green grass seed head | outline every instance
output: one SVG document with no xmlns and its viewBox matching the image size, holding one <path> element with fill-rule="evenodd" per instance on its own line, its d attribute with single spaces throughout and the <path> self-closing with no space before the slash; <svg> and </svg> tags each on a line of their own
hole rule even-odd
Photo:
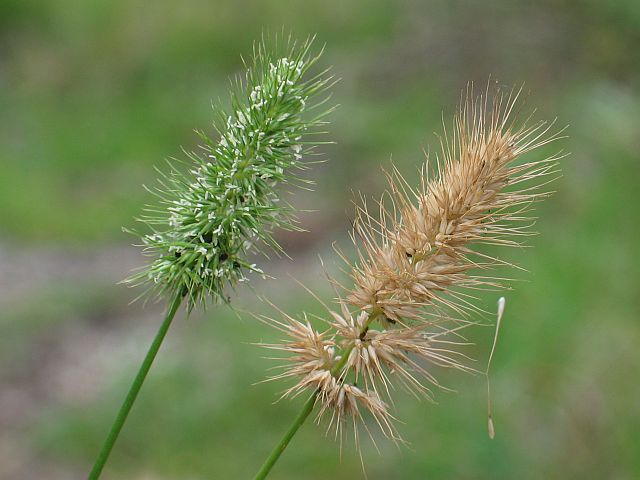
<svg viewBox="0 0 640 480">
<path fill-rule="evenodd" d="M 265 248 L 282 251 L 271 233 L 276 228 L 291 230 L 297 229 L 293 209 L 278 196 L 280 184 L 300 184 L 306 182 L 298 174 L 312 163 L 308 159 L 320 143 L 318 135 L 330 108 L 323 107 L 328 97 L 323 95 L 334 82 L 326 70 L 314 74 L 310 72 L 322 52 L 312 53 L 312 39 L 300 45 L 288 40 L 267 48 L 264 42 L 255 45 L 251 62 L 247 63 L 245 76 L 236 78 L 229 112 L 217 107 L 214 126 L 219 136 L 217 142 L 200 132 L 203 143 L 198 152 L 189 152 L 186 170 L 174 161 L 170 162 L 168 171 L 162 173 L 158 188 L 151 190 L 159 199 L 159 205 L 147 208 L 139 219 L 151 232 L 140 235 L 146 254 L 155 257 L 148 266 L 128 279 L 130 284 L 146 284 L 153 293 L 166 296 L 183 295 L 187 297 L 189 310 L 211 298 L 215 301 L 228 301 L 224 290 L 246 280 L 249 272 L 264 273 L 250 259 L 250 255 Z"/>
</svg>

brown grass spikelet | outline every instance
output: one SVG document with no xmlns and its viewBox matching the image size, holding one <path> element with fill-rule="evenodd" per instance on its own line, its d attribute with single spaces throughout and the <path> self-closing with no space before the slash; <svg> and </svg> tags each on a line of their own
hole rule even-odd
<svg viewBox="0 0 640 480">
<path fill-rule="evenodd" d="M 424 319 L 423 307 L 437 304 L 449 307 L 462 316 L 474 309 L 463 294 L 452 292 L 453 287 L 495 287 L 501 285 L 497 279 L 469 275 L 468 271 L 475 268 L 487 269 L 501 262 L 472 249 L 474 244 L 521 245 L 517 238 L 531 234 L 528 230 L 531 220 L 526 214 L 532 203 L 549 195 L 541 189 L 555 173 L 559 155 L 518 164 L 520 156 L 559 138 L 559 133 L 549 134 L 553 123 L 538 122 L 531 126 L 517 125 L 513 113 L 520 91 L 504 95 L 497 92 L 491 104 L 488 99 L 489 93 L 474 100 L 471 91 L 454 121 L 453 137 L 449 140 L 446 133 L 442 140 L 442 152 L 436 163 L 439 175 L 428 180 L 428 158 L 421 172 L 421 185 L 414 190 L 396 170 L 387 174 L 389 185 L 387 201 L 380 201 L 380 219 L 374 218 L 365 205 L 358 209 L 354 239 L 359 251 L 359 262 L 353 269 L 354 286 L 348 293 L 347 302 L 360 310 L 384 312 L 383 320 Z"/>
<path fill-rule="evenodd" d="M 271 350 L 285 352 L 290 355 L 280 360 L 286 360 L 286 368 L 282 373 L 272 376 L 267 380 L 275 380 L 293 377 L 299 380 L 294 386 L 284 392 L 282 397 L 294 397 L 303 392 L 308 388 L 324 390 L 329 389 L 333 376 L 329 373 L 335 364 L 335 341 L 325 333 L 320 333 L 313 328 L 308 321 L 301 322 L 284 313 L 280 312 L 284 318 L 283 322 L 260 314 L 259 319 L 273 326 L 287 335 L 287 340 L 277 344 L 270 344 L 262 343 L 258 345 Z"/>
<path fill-rule="evenodd" d="M 281 311 L 282 321 L 259 315 L 259 319 L 274 326 L 288 337 L 280 344 L 259 344 L 267 349 L 286 352 L 290 355 L 286 358 L 285 371 L 266 379 L 271 380 L 294 378 L 298 381 L 291 387 L 283 392 L 281 397 L 295 397 L 308 390 L 317 392 L 316 401 L 320 406 L 317 416 L 318 422 L 328 414 L 330 417 L 326 433 L 333 430 L 336 436 L 342 438 L 346 421 L 350 420 L 354 427 L 362 420 L 361 408 L 370 412 L 383 433 L 393 439 L 399 439 L 392 425 L 393 419 L 386 404 L 374 389 L 367 388 L 363 390 L 357 386 L 356 382 L 348 382 L 340 372 L 346 373 L 349 368 L 337 368 L 341 357 L 335 355 L 336 343 L 335 333 L 329 337 L 326 333 L 321 333 L 314 329 L 308 321 L 299 321 Z M 337 319 L 343 319 L 337 313 L 329 312 Z M 354 429 L 355 438 L 358 443 L 357 430 Z M 366 313 L 359 318 L 366 318 Z"/>
<path fill-rule="evenodd" d="M 502 287 L 505 279 L 490 276 L 486 271 L 496 266 L 509 264 L 477 250 L 476 245 L 519 246 L 530 231 L 532 220 L 528 214 L 533 203 L 549 195 L 543 188 L 557 175 L 557 161 L 562 155 L 521 160 L 522 156 L 560 138 L 561 131 L 552 132 L 554 122 L 519 123 L 515 114 L 521 89 L 506 93 L 486 91 L 477 98 L 469 87 L 458 113 L 454 118 L 452 133 L 445 132 L 441 139 L 442 151 L 431 165 L 427 159 L 420 171 L 420 181 L 414 187 L 395 169 L 386 173 L 389 187 L 373 214 L 364 200 L 358 208 L 352 237 L 357 249 L 357 262 L 348 264 L 354 286 L 346 287 L 333 280 L 345 293 L 337 292 L 337 312 L 325 305 L 328 313 L 321 321 L 327 330 L 320 334 L 307 320 L 299 321 L 283 313 L 284 321 L 266 320 L 289 337 L 281 344 L 268 347 L 289 352 L 284 372 L 272 378 L 295 378 L 297 383 L 283 395 L 297 395 L 304 391 L 312 391 L 319 406 L 318 419 L 330 411 L 329 428 L 341 436 L 346 419 L 350 419 L 356 440 L 358 423 L 368 429 L 360 410 L 368 410 L 382 433 L 395 441 L 399 440 L 390 411 L 394 387 L 398 385 L 417 396 L 433 399 L 433 388 L 443 388 L 436 378 L 436 368 L 450 368 L 472 373 L 482 373 L 470 366 L 471 359 L 459 351 L 468 343 L 463 336 L 464 330 L 478 323 L 477 316 L 482 314 L 472 290 Z"/>
</svg>

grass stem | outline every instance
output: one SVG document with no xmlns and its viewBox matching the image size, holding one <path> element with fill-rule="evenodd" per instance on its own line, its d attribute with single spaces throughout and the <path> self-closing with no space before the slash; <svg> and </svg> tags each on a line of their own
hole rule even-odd
<svg viewBox="0 0 640 480">
<path fill-rule="evenodd" d="M 261 480 L 265 479 L 281 455 L 284 451 L 295 434 L 300 427 L 305 421 L 314 408 L 317 394 L 314 392 L 306 402 L 303 408 L 284 435 L 273 450 L 260 469 L 254 478 L 257 480 Z"/>
<path fill-rule="evenodd" d="M 143 383 L 157 354 L 166 334 L 177 311 L 184 296 L 180 293 L 175 296 L 168 310 L 164 320 L 159 329 L 146 355 L 134 380 L 112 425 L 109 433 L 98 455 L 91 471 L 87 480 L 95 480 L 99 478 L 106 462 L 121 430 L 135 401 Z"/>
</svg>

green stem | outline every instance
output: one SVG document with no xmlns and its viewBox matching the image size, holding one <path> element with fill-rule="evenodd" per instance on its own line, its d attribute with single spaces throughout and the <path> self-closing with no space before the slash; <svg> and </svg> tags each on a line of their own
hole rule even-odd
<svg viewBox="0 0 640 480">
<path fill-rule="evenodd" d="M 316 390 L 304 405 L 302 410 L 291 425 L 264 463 L 253 480 L 264 480 L 288 445 L 290 441 L 297 431 L 302 425 L 313 410 L 318 392 Z M 344 351 L 339 361 L 335 364 L 331 370 L 331 375 L 335 377 L 340 374 L 347 362 L 349 356 L 355 345 L 350 345 Z M 371 322 L 378 316 L 378 312 L 374 312 L 370 316 L 361 333 L 366 332 Z"/>
<path fill-rule="evenodd" d="M 163 322 L 160 327 L 146 355 L 134 380 L 114 421 L 110 431 L 104 443 L 89 475 L 88 480 L 98 480 L 116 440 L 124 424 L 161 345 L 174 317 L 183 299 L 183 295 L 178 293 L 171 304 Z"/>
<path fill-rule="evenodd" d="M 302 410 L 295 419 L 294 421 L 266 460 L 255 477 L 255 480 L 264 480 L 288 445 L 290 441 L 300 427 L 305 421 L 312 411 L 316 400 L 317 392 L 314 392 L 304 405 Z"/>
</svg>

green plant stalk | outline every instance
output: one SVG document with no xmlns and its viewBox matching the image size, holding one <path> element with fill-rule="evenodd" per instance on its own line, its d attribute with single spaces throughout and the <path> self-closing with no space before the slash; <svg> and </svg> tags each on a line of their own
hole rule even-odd
<svg viewBox="0 0 640 480">
<path fill-rule="evenodd" d="M 135 378 L 113 423 L 110 431 L 98 455 L 91 471 L 87 480 L 95 480 L 99 478 L 101 473 L 122 428 L 133 405 L 144 381 L 156 356 L 184 296 L 180 293 L 175 296 L 159 329 L 145 357 Z"/>
<path fill-rule="evenodd" d="M 318 392 L 316 391 L 306 402 L 298 415 L 268 457 L 253 480 L 261 480 L 265 479 L 294 436 L 313 410 Z M 331 375 L 335 377 L 340 374 L 347 362 L 349 356 L 355 345 L 350 345 L 343 353 L 340 359 L 331 370 Z M 371 322 L 377 318 L 379 312 L 375 311 L 369 317 L 366 324 L 361 333 L 366 333 Z"/>
<path fill-rule="evenodd" d="M 255 477 L 255 480 L 260 480 L 265 479 L 277 461 L 288 445 L 290 441 L 297 431 L 302 425 L 313 410 L 318 392 L 314 392 L 306 402 L 301 411 L 290 426 L 266 460 Z"/>
</svg>

